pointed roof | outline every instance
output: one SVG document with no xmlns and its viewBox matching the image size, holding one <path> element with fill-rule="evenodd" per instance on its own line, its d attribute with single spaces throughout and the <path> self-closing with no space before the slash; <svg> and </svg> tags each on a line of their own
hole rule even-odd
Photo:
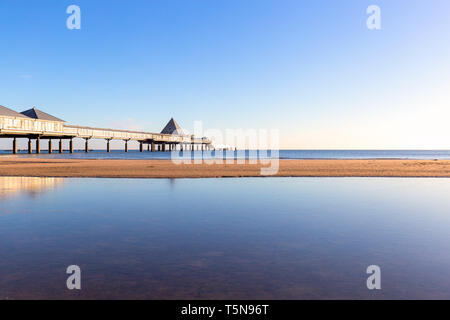
<svg viewBox="0 0 450 320">
<path fill-rule="evenodd" d="M 65 122 L 65 121 L 55 117 L 40 110 L 35 108 L 34 108 L 21 112 L 21 114 L 25 115 L 31 118 L 37 119 L 44 120 L 52 121 Z"/>
<path fill-rule="evenodd" d="M 28 118 L 27 116 L 10 109 L 0 105 L 0 116 L 18 117 L 23 118 Z"/>
<path fill-rule="evenodd" d="M 161 132 L 163 134 L 182 135 L 184 135 L 184 131 L 182 129 L 172 117 L 170 120 Z"/>
</svg>

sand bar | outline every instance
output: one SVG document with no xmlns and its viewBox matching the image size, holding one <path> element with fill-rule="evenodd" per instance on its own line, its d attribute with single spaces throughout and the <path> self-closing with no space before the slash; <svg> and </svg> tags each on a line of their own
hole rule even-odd
<svg viewBox="0 0 450 320">
<path fill-rule="evenodd" d="M 228 177 L 261 177 L 261 164 L 189 164 L 177 165 L 169 160 L 118 160 L 27 158 L 9 156 L 0 158 L 0 176 L 58 177 L 86 177 L 119 178 L 205 178 Z M 450 177 L 450 160 L 280 160 L 278 173 L 274 176 L 285 177 Z"/>
</svg>

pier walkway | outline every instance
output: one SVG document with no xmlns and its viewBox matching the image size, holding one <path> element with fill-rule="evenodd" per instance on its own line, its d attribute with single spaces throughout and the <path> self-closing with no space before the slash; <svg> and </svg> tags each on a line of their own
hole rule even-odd
<svg viewBox="0 0 450 320">
<path fill-rule="evenodd" d="M 172 118 L 161 133 L 157 133 L 110 129 L 68 125 L 65 121 L 55 117 L 35 108 L 30 109 L 20 113 L 0 105 L 0 138 L 12 138 L 12 153 L 17 154 L 17 138 L 28 138 L 28 153 L 33 153 L 33 145 L 32 141 L 35 140 L 35 153 L 41 153 L 41 140 L 48 140 L 48 152 L 52 154 L 53 150 L 52 141 L 55 140 L 59 141 L 59 145 L 58 152 L 63 153 L 63 140 L 69 140 L 69 145 L 68 152 L 74 153 L 73 138 L 81 138 L 85 140 L 85 152 L 89 152 L 89 139 L 104 139 L 106 142 L 106 151 L 110 153 L 110 140 L 123 140 L 125 143 L 125 152 L 128 152 L 128 141 L 134 140 L 139 142 L 139 151 L 143 153 L 145 144 L 147 146 L 147 150 L 152 152 L 159 151 L 184 150 L 207 150 L 212 148 L 211 141 L 205 137 L 200 138 L 184 134 L 182 130 Z"/>
</svg>

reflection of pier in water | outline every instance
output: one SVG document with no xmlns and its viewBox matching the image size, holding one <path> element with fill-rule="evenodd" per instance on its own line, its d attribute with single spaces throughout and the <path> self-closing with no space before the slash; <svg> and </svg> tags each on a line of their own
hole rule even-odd
<svg viewBox="0 0 450 320">
<path fill-rule="evenodd" d="M 0 177 L 0 199 L 22 193 L 26 193 L 32 195 L 30 196 L 35 196 L 43 192 L 54 189 L 63 184 L 64 178 L 35 177 L 34 177 Z"/>
</svg>

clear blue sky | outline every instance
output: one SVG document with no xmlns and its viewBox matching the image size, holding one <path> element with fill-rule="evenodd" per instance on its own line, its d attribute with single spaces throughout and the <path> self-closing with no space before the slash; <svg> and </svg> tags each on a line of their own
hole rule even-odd
<svg viewBox="0 0 450 320">
<path fill-rule="evenodd" d="M 281 130 L 281 148 L 423 148 L 450 148 L 450 1 L 312 0 L 308 1 L 262 0 L 191 0 L 165 1 L 45 0 L 1 0 L 0 5 L 0 104 L 20 111 L 34 106 L 74 124 L 159 131 L 172 116 L 184 127 L 192 129 L 194 120 L 202 120 L 207 128 L 273 128 Z M 66 25 L 66 8 L 73 3 L 80 6 L 82 14 L 82 30 L 67 30 Z M 371 3 L 381 7 L 382 30 L 368 30 L 366 26 L 366 9 Z"/>
</svg>

